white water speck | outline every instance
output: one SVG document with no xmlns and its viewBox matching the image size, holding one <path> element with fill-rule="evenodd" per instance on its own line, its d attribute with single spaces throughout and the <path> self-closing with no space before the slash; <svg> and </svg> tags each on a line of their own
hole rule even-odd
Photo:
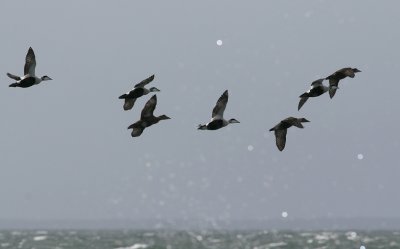
<svg viewBox="0 0 400 249">
<path fill-rule="evenodd" d="M 347 239 L 350 240 L 355 240 L 357 237 L 357 233 L 353 231 L 346 233 Z"/>
<path fill-rule="evenodd" d="M 135 244 L 129 247 L 124 247 L 114 248 L 117 249 L 143 249 L 148 247 L 148 245 L 146 244 L 142 244 L 138 243 L 136 244 Z"/>
<path fill-rule="evenodd" d="M 366 249 L 366 247 L 364 246 L 360 246 L 360 249 Z"/>
<path fill-rule="evenodd" d="M 283 218 L 287 218 L 288 216 L 288 212 L 284 211 L 281 213 L 281 215 Z"/>
<path fill-rule="evenodd" d="M 363 153 L 362 155 L 361 153 L 357 155 L 357 157 L 360 161 L 361 160 L 364 158 Z"/>
<path fill-rule="evenodd" d="M 286 243 L 282 241 L 283 242 L 279 242 L 273 243 L 268 244 L 266 248 L 267 248 L 282 247 L 287 245 L 287 243 Z"/>
<path fill-rule="evenodd" d="M 32 239 L 35 241 L 42 241 L 47 239 L 47 236 L 36 236 Z"/>
<path fill-rule="evenodd" d="M 247 146 L 248 151 L 253 151 L 254 147 L 255 146 L 249 145 L 248 144 L 248 148 Z"/>
<path fill-rule="evenodd" d="M 216 43 L 218 46 L 222 46 L 223 43 L 222 40 L 217 40 Z"/>
</svg>

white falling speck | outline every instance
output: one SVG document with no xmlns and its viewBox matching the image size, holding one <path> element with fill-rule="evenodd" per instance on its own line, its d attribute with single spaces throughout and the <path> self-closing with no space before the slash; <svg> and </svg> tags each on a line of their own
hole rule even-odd
<svg viewBox="0 0 400 249">
<path fill-rule="evenodd" d="M 307 11 L 304 15 L 304 17 L 309 18 L 312 16 L 313 12 L 311 11 Z"/>
<path fill-rule="evenodd" d="M 283 218 L 287 218 L 288 217 L 288 213 L 285 211 L 283 211 L 281 215 Z"/>
<path fill-rule="evenodd" d="M 360 249 L 366 249 L 366 247 L 364 246 L 360 246 Z"/>
<path fill-rule="evenodd" d="M 362 155 L 361 153 L 357 155 L 357 157 L 360 161 L 361 160 L 364 158 L 363 153 Z"/>
<path fill-rule="evenodd" d="M 253 151 L 254 147 L 252 145 L 248 145 L 248 148 L 247 146 L 248 151 Z"/>
<path fill-rule="evenodd" d="M 218 46 L 222 46 L 223 43 L 222 40 L 217 40 L 216 43 Z"/>
</svg>

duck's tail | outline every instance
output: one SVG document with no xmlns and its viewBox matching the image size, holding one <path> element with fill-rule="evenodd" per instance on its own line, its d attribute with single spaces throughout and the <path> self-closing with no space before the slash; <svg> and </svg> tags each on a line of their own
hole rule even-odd
<svg viewBox="0 0 400 249">
<path fill-rule="evenodd" d="M 22 79 L 18 76 L 11 74 L 12 73 L 7 73 L 7 76 L 10 78 L 18 81 Z"/>
<path fill-rule="evenodd" d="M 207 130 L 207 126 L 205 125 L 199 124 L 198 126 L 198 130 Z"/>
<path fill-rule="evenodd" d="M 10 87 L 17 87 L 18 85 L 18 83 L 13 83 L 8 86 Z"/>
<path fill-rule="evenodd" d="M 127 96 L 127 94 L 122 94 L 124 95 L 119 96 L 119 99 L 125 99 Z"/>
</svg>

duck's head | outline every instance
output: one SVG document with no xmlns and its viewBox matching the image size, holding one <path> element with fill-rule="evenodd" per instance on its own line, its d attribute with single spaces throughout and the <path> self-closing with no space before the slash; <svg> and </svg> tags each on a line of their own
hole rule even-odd
<svg viewBox="0 0 400 249">
<path fill-rule="evenodd" d="M 357 73 L 362 71 L 356 68 L 354 68 L 352 69 L 354 73 Z"/>
<path fill-rule="evenodd" d="M 171 119 L 171 118 L 165 115 L 162 115 L 157 118 L 160 120 L 164 120 Z"/>
<path fill-rule="evenodd" d="M 311 122 L 305 118 L 300 118 L 300 122 Z"/>
<path fill-rule="evenodd" d="M 51 80 L 53 80 L 51 78 L 46 75 L 44 76 L 42 76 L 41 79 L 42 81 Z"/>
<path fill-rule="evenodd" d="M 230 123 L 241 123 L 239 121 L 233 118 L 228 121 Z"/>
<path fill-rule="evenodd" d="M 155 87 L 152 87 L 148 90 L 151 92 L 159 92 L 160 90 L 159 89 Z"/>
</svg>

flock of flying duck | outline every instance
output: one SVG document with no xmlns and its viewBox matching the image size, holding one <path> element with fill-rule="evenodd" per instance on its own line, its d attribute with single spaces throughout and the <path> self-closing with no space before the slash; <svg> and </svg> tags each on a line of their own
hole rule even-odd
<svg viewBox="0 0 400 249">
<path fill-rule="evenodd" d="M 299 96 L 300 100 L 298 106 L 298 111 L 303 106 L 310 97 L 317 97 L 329 91 L 330 98 L 333 98 L 338 88 L 339 81 L 347 77 L 354 78 L 356 73 L 362 72 L 356 68 L 347 67 L 337 71 L 325 78 L 319 79 L 311 83 L 311 88 L 306 92 Z M 8 86 L 15 87 L 27 88 L 47 80 L 53 80 L 46 75 L 39 78 L 35 75 L 36 61 L 34 50 L 30 47 L 26 56 L 24 70 L 24 74 L 22 77 L 7 73 L 7 76 L 17 81 Z M 157 96 L 153 95 L 146 103 L 141 112 L 140 120 L 130 125 L 127 129 L 132 129 L 131 136 L 135 137 L 139 136 L 143 133 L 144 129 L 162 120 L 171 119 L 165 115 L 155 116 L 153 114 L 157 104 Z M 215 106 L 212 111 L 212 116 L 210 122 L 198 126 L 198 130 L 216 130 L 233 123 L 241 123 L 234 118 L 226 120 L 223 116 L 228 100 L 228 90 L 226 90 L 219 98 Z M 154 80 L 154 74 L 146 79 L 135 85 L 133 89 L 119 97 L 119 99 L 124 99 L 123 109 L 126 111 L 132 109 L 137 99 L 152 92 L 156 92 L 161 91 L 155 87 L 147 88 L 145 86 Z M 304 118 L 287 117 L 268 131 L 274 131 L 276 139 L 276 146 L 281 151 L 285 148 L 287 129 L 293 126 L 300 128 L 304 128 L 302 123 L 310 121 Z M 323 84 L 324 79 L 329 81 L 329 87 Z"/>
</svg>

